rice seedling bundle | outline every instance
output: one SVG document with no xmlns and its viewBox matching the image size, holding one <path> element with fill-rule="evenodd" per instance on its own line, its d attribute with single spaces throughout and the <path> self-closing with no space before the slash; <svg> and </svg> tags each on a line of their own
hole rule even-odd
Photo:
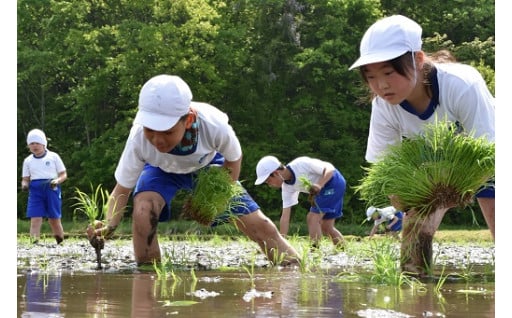
<svg viewBox="0 0 512 318">
<path fill-rule="evenodd" d="M 477 138 L 457 132 L 455 124 L 444 122 L 437 122 L 427 125 L 423 134 L 405 140 L 401 143 L 390 147 L 388 152 L 377 162 L 368 167 L 364 167 L 365 175 L 356 189 L 362 199 L 375 206 L 389 205 L 390 195 L 396 195 L 404 211 L 414 208 L 418 211 L 429 212 L 438 207 L 463 207 L 471 203 L 475 193 L 495 176 L 495 143 L 487 141 L 484 137 Z"/>
<path fill-rule="evenodd" d="M 196 177 L 194 190 L 186 199 L 183 209 L 184 214 L 201 224 L 205 225 L 209 225 L 218 217 L 225 214 L 233 207 L 239 205 L 243 205 L 243 203 L 235 198 L 244 193 L 244 188 L 237 182 L 233 182 L 228 170 L 225 168 L 217 166 L 213 166 L 200 170 Z"/>
</svg>

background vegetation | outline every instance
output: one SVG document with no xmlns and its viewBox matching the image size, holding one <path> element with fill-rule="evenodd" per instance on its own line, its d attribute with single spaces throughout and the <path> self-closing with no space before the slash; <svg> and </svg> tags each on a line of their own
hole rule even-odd
<svg viewBox="0 0 512 318">
<path fill-rule="evenodd" d="M 59 153 L 67 166 L 69 178 L 64 185 L 64 220 L 72 220 L 75 189 L 87 192 L 100 184 L 110 190 L 115 183 L 113 174 L 135 114 L 140 87 L 149 78 L 160 73 L 178 74 L 190 85 L 196 101 L 208 102 L 226 112 L 242 143 L 245 158 L 240 180 L 273 221 L 279 218 L 281 201 L 279 192 L 264 186 L 254 186 L 256 162 L 264 155 L 273 154 L 285 162 L 301 155 L 309 155 L 330 161 L 344 173 L 348 186 L 341 224 L 360 224 L 365 216 L 365 203 L 359 199 L 352 189 L 362 177 L 370 108 L 367 91 L 356 72 L 347 69 L 358 56 L 359 42 L 365 30 L 380 17 L 393 14 L 406 14 L 423 26 L 424 51 L 431 52 L 444 48 L 451 50 L 459 60 L 479 68 L 494 93 L 495 30 L 494 0 L 421 1 L 325 0 L 87 0 L 60 1 L 56 0 L 18 0 L 17 21 L 18 70 L 17 87 L 17 135 L 18 189 L 23 159 L 27 156 L 26 135 L 31 128 L 42 128 L 47 134 L 50 149 Z M 473 205 L 474 213 L 448 213 L 443 222 L 447 224 L 485 224 L 477 205 Z M 17 201 L 17 218 L 24 219 L 27 194 L 19 191 Z M 294 221 L 304 221 L 308 201 L 304 198 L 304 205 L 294 209 Z M 179 218 L 181 202 L 179 197 L 173 204 L 173 218 Z"/>
</svg>

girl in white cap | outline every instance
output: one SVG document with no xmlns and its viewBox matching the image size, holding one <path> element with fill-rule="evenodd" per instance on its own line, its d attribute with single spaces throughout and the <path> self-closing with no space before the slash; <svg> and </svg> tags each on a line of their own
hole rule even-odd
<svg viewBox="0 0 512 318">
<path fill-rule="evenodd" d="M 444 53 L 437 59 L 427 56 L 422 50 L 422 29 L 417 23 L 406 17 L 399 15 L 394 15 L 375 22 L 365 33 L 360 44 L 360 56 L 350 69 L 358 68 L 364 80 L 374 94 L 365 160 L 376 163 L 390 145 L 398 144 L 404 139 L 421 133 L 426 124 L 445 119 L 456 124 L 459 129 L 468 133 L 473 133 L 475 137 L 484 137 L 492 143 L 495 138 L 495 100 L 480 73 L 473 67 L 452 61 Z M 494 182 L 480 191 L 476 196 L 484 217 L 493 237 L 495 225 L 495 203 Z"/>
<path fill-rule="evenodd" d="M 27 136 L 27 144 L 31 154 L 25 158 L 23 164 L 21 186 L 23 191 L 29 191 L 26 215 L 31 220 L 30 233 L 31 239 L 33 243 L 38 243 L 40 236 L 40 231 L 43 218 L 47 218 L 52 231 L 57 243 L 60 244 L 64 238 L 63 228 L 61 223 L 62 209 L 61 185 L 67 178 L 67 174 L 65 166 L 62 160 L 58 154 L 47 149 L 47 140 L 44 132 L 38 129 L 32 129 Z"/>
<path fill-rule="evenodd" d="M 274 156 L 264 156 L 258 163 L 256 169 L 257 178 L 255 185 L 265 183 L 274 188 L 281 188 L 282 198 L 282 214 L 280 220 L 280 232 L 284 235 L 288 234 L 291 212 L 291 208 L 298 203 L 299 193 L 309 193 L 311 206 L 307 216 L 307 222 L 309 235 L 314 247 L 318 247 L 319 240 L 325 235 L 329 237 L 336 246 L 343 246 L 344 239 L 341 233 L 335 226 L 335 220 L 341 218 L 346 187 L 346 182 L 341 172 L 330 163 L 319 159 L 305 156 L 299 157 L 284 165 Z"/>
<path fill-rule="evenodd" d="M 88 229 L 89 239 L 103 235 L 108 239 L 121 221 L 130 195 L 133 189 L 133 211 L 132 216 L 134 253 L 137 264 L 152 264 L 161 260 L 161 254 L 157 234 L 157 223 L 169 220 L 171 213 L 171 202 L 178 191 L 182 189 L 192 191 L 195 186 L 194 179 L 200 169 L 206 168 L 210 165 L 218 165 L 227 168 L 230 172 L 233 182 L 238 182 L 242 159 L 242 151 L 241 146 L 226 114 L 208 103 L 193 102 L 190 88 L 179 76 L 162 74 L 149 79 L 140 89 L 138 111 L 115 172 L 116 183 L 109 200 L 107 215 L 107 225 L 94 231 Z M 273 222 L 263 214 L 258 205 L 246 191 L 239 199 L 244 203 L 237 205 L 229 212 L 237 216 L 233 221 L 240 230 L 257 243 L 271 262 L 289 263 L 298 262 L 298 253 L 280 234 Z M 215 221 L 212 226 L 219 223 Z"/>
</svg>

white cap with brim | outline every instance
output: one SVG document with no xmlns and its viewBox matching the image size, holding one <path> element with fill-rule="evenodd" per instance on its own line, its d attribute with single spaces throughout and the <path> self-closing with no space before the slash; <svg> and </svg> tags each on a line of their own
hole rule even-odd
<svg viewBox="0 0 512 318">
<path fill-rule="evenodd" d="M 47 144 L 47 140 L 45 134 L 42 130 L 36 129 L 34 129 L 30 131 L 27 136 L 27 145 L 31 144 L 32 143 L 38 143 L 44 145 L 46 148 Z"/>
<path fill-rule="evenodd" d="M 173 127 L 182 116 L 186 115 L 189 111 L 192 98 L 192 94 L 189 87 L 180 77 L 172 75 L 166 75 L 165 74 L 155 76 L 146 82 L 141 89 L 139 96 L 139 109 L 133 123 L 139 124 L 147 128 L 157 131 L 165 131 Z"/>
<path fill-rule="evenodd" d="M 350 66 L 349 70 L 365 65 L 392 60 L 408 52 L 412 52 L 421 51 L 422 43 L 421 37 L 422 33 L 422 28 L 414 21 L 402 15 L 394 15 L 382 19 L 376 22 L 365 32 L 360 45 L 360 56 L 358 60 Z"/>
<path fill-rule="evenodd" d="M 373 206 L 372 206 L 368 208 L 366 212 L 367 217 L 367 221 L 368 221 L 372 219 L 372 215 L 377 211 L 377 208 Z"/>
<path fill-rule="evenodd" d="M 255 181 L 255 185 L 259 185 L 265 182 L 272 172 L 273 172 L 279 168 L 281 164 L 280 162 L 276 157 L 272 156 L 266 156 L 262 158 L 261 158 L 256 167 L 257 180 Z"/>
</svg>

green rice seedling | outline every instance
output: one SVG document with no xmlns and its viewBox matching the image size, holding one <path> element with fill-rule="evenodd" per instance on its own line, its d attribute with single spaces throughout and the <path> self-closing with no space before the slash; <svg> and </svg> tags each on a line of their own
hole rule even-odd
<svg viewBox="0 0 512 318">
<path fill-rule="evenodd" d="M 162 255 L 160 263 L 159 261 L 153 260 L 153 268 L 156 274 L 158 279 L 163 279 L 167 278 L 169 274 L 166 265 L 166 257 Z"/>
<path fill-rule="evenodd" d="M 190 270 L 191 278 L 193 283 L 196 283 L 198 281 L 197 277 L 195 273 L 194 267 L 193 266 Z"/>
<path fill-rule="evenodd" d="M 92 193 L 89 195 L 77 188 L 75 188 L 76 195 L 73 199 L 77 201 L 73 206 L 75 209 L 74 213 L 76 219 L 76 212 L 82 212 L 87 217 L 88 221 L 87 233 L 88 233 L 90 243 L 95 249 L 97 260 L 97 268 L 102 269 L 101 260 L 101 251 L 104 247 L 104 240 L 103 236 L 107 233 L 102 233 L 101 237 L 92 234 L 94 230 L 102 228 L 106 222 L 100 220 L 98 219 L 103 217 L 103 213 L 107 208 L 109 197 L 109 191 L 102 189 L 102 185 L 100 183 L 95 190 L 91 183 L 91 186 Z"/>
<path fill-rule="evenodd" d="M 474 270 L 474 266 L 471 262 L 471 257 L 468 252 L 467 254 L 466 252 L 466 261 L 464 265 L 462 267 L 462 271 L 459 275 L 460 277 L 464 279 L 466 283 L 473 281 L 475 279 Z"/>
<path fill-rule="evenodd" d="M 244 193 L 245 191 L 239 182 L 233 182 L 228 170 L 222 167 L 213 166 L 200 170 L 196 177 L 196 184 L 192 194 L 187 197 L 183 207 L 184 215 L 204 225 L 210 225 L 216 218 L 221 216 L 235 206 L 240 206 L 244 204 L 236 198 Z"/>
<path fill-rule="evenodd" d="M 304 273 L 309 272 L 310 272 L 310 268 L 311 266 L 309 260 L 309 251 L 308 253 L 309 248 L 302 248 L 301 250 L 302 252 L 301 257 L 298 263 L 299 265 L 300 272 Z"/>
<path fill-rule="evenodd" d="M 51 261 L 50 263 L 51 258 L 45 253 L 43 256 L 36 259 L 36 262 L 38 270 L 43 273 L 48 273 L 50 270 Z"/>
<path fill-rule="evenodd" d="M 464 207 L 471 203 L 474 194 L 489 180 L 495 176 L 495 145 L 483 137 L 475 138 L 469 135 L 458 133 L 455 124 L 443 122 L 436 122 L 426 126 L 424 134 L 404 140 L 401 144 L 390 147 L 388 152 L 379 161 L 364 169 L 366 173 L 359 185 L 354 188 L 366 202 L 374 206 L 388 205 L 390 195 L 397 195 L 400 204 L 405 210 L 414 209 L 422 213 L 431 213 L 438 207 L 460 206 Z"/>
<path fill-rule="evenodd" d="M 255 264 L 256 256 L 253 252 L 252 256 L 250 266 L 242 265 L 242 267 L 248 274 L 250 279 L 251 285 L 251 289 L 254 289 L 255 287 Z"/>
<path fill-rule="evenodd" d="M 311 188 L 313 184 L 308 178 L 304 176 L 300 176 L 299 179 L 299 180 L 304 187 L 309 191 Z M 312 206 L 317 206 L 316 201 L 313 195 L 309 194 L 308 199 Z"/>
<path fill-rule="evenodd" d="M 441 272 L 434 288 L 434 292 L 437 294 L 440 294 L 443 287 L 446 281 L 449 276 L 448 274 L 444 275 L 445 270 L 445 266 L 443 265 Z"/>
<path fill-rule="evenodd" d="M 91 195 L 84 192 L 77 188 L 75 190 L 76 196 L 72 198 L 77 202 L 71 206 L 76 207 L 74 212 L 76 218 L 76 213 L 80 212 L 86 216 L 90 225 L 94 227 L 98 220 L 102 218 L 102 215 L 108 201 L 109 194 L 108 191 L 102 189 L 102 185 L 100 183 L 95 190 L 91 183 L 91 188 L 92 192 Z"/>
<path fill-rule="evenodd" d="M 405 285 L 414 288 L 422 287 L 423 285 L 420 281 L 404 272 L 400 271 L 399 256 L 399 250 L 395 247 L 394 240 L 389 238 L 378 240 L 372 240 L 372 259 L 374 267 L 372 275 L 370 279 L 373 283 L 384 284 L 386 285 L 399 287 Z"/>
</svg>

